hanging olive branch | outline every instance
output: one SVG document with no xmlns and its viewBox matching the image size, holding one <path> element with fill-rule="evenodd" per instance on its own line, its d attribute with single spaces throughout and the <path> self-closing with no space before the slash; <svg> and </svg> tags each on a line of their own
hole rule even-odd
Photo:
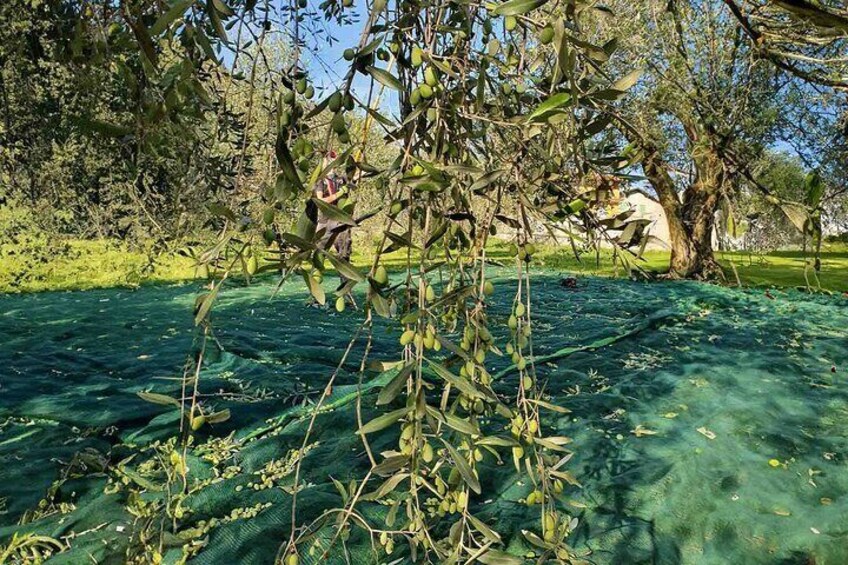
<svg viewBox="0 0 848 565">
<path fill-rule="evenodd" d="M 348 280 L 335 291 L 337 308 L 342 311 L 355 290 L 363 288 L 362 320 L 314 406 L 304 414 L 309 424 L 292 461 L 291 529 L 276 558 L 288 565 L 297 563 L 303 551 L 319 549 L 325 559 L 344 551 L 352 527 L 365 532 L 376 555 L 392 553 L 402 544 L 413 561 L 516 563 L 497 528 L 476 515 L 487 488 L 486 461 L 507 456 L 532 486 L 524 500 L 538 515 L 539 527 L 523 535 L 543 559 L 571 560 L 575 554 L 566 542 L 576 523 L 561 505 L 560 493 L 578 483 L 565 468 L 570 458 L 569 439 L 545 428 L 544 411 L 567 411 L 548 402 L 533 356 L 531 274 L 537 228 L 603 233 L 595 207 L 600 199 L 587 179 L 611 172 L 622 160 L 604 143 L 594 143 L 610 119 L 604 112 L 626 89 L 603 72 L 615 44 L 593 45 L 581 31 L 586 14 L 597 8 L 588 0 L 510 0 L 492 5 L 473 0 L 428 4 L 402 0 L 372 0 L 355 44 L 343 53 L 349 65 L 336 87 L 313 101 L 317 86 L 305 64 L 309 33 L 322 21 L 347 23 L 351 1 L 326 0 L 317 7 L 295 0 L 277 6 L 252 0 L 188 0 L 168 5 L 144 1 L 124 15 L 139 45 L 141 59 L 150 77 L 159 77 L 164 38 L 181 39 L 167 56 L 190 59 L 190 80 L 201 84 L 210 72 L 228 77 L 244 54 L 250 57 L 246 110 L 234 160 L 236 190 L 253 191 L 262 205 L 235 210 L 216 202 L 208 206 L 219 227 L 217 242 L 199 257 L 214 279 L 208 292 L 198 300 L 196 318 L 203 346 L 183 379 L 179 409 L 186 414 L 179 459 L 184 492 L 189 482 L 185 463 L 195 429 L 222 416 L 202 411 L 199 382 L 207 339 L 212 339 L 214 303 L 236 265 L 247 277 L 272 269 L 280 271 L 280 283 L 299 273 L 316 303 L 327 303 L 324 275 L 331 267 Z M 371 467 L 350 485 L 336 484 L 344 504 L 301 524 L 298 497 L 306 486 L 301 468 L 310 439 L 342 367 L 363 335 L 368 336 L 360 365 L 360 387 L 371 350 L 374 317 L 393 319 L 400 334 L 396 375 L 378 392 L 378 416 L 363 422 L 363 406 L 374 399 L 361 395 L 356 402 L 357 433 Z M 510 243 L 515 263 L 516 293 L 511 302 L 507 343 L 498 344 L 490 309 L 497 299 L 487 247 L 497 233 Z M 312 197 L 313 187 L 338 167 L 352 172 L 353 179 L 377 185 L 383 207 L 358 215 L 350 198 L 329 204 Z M 251 159 L 250 128 L 263 108 L 271 124 L 277 175 L 273 187 L 250 187 L 246 171 Z M 377 216 L 384 224 L 370 264 L 365 272 L 331 250 L 326 241 Z M 505 353 L 518 369 L 512 395 L 497 394 L 486 362 Z M 273 70 L 264 55 L 273 24 L 288 37 L 293 49 L 289 66 Z M 226 135 L 227 100 L 236 78 L 234 74 L 209 105 L 219 117 L 215 135 Z M 395 157 L 382 166 L 369 162 L 367 139 L 379 134 Z M 369 435 L 397 434 L 397 446 L 378 454 L 370 446 Z M 385 255 L 402 253 L 404 273 L 390 278 Z M 256 100 L 258 84 L 283 85 L 272 100 Z M 374 503 L 390 508 L 383 523 L 377 523 L 366 508 Z M 218 48 L 232 52 L 232 69 L 222 63 Z M 326 164 L 318 156 L 337 148 L 336 161 Z M 357 96 L 356 78 L 368 85 L 365 100 Z M 282 212 L 299 211 L 289 227 Z M 261 253 L 275 253 L 275 264 L 261 260 Z M 364 119 L 361 132 L 351 128 L 357 117 Z M 261 70 L 280 79 L 262 81 Z M 238 24 L 234 43 L 227 32 Z M 319 225 L 318 214 L 333 221 Z M 247 217 L 260 207 L 260 218 Z"/>
</svg>

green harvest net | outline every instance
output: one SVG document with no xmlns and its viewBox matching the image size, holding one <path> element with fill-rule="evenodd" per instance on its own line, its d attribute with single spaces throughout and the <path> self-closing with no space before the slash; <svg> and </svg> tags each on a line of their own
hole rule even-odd
<svg viewBox="0 0 848 565">
<path fill-rule="evenodd" d="M 848 299 L 773 290 L 743 291 L 691 283 L 646 283 L 584 278 L 575 290 L 562 287 L 554 273 L 542 273 L 533 281 L 534 347 L 552 401 L 573 411 L 565 416 L 547 411 L 545 424 L 574 439 L 575 456 L 568 467 L 583 486 L 565 488 L 561 507 L 580 520 L 570 543 L 592 563 L 847 563 L 848 555 Z M 33 532 L 62 539 L 69 548 L 51 558 L 58 563 L 122 563 L 141 522 L 128 509 L 128 488 L 115 488 L 116 465 L 136 453 L 124 467 L 137 491 L 144 482 L 144 447 L 173 437 L 179 421 L 175 411 L 142 401 L 135 393 L 144 389 L 178 396 L 180 374 L 193 340 L 191 313 L 197 285 L 0 296 L 0 547 L 15 533 Z M 233 412 L 228 422 L 202 428 L 197 437 L 209 447 L 187 463 L 196 483 L 179 530 L 205 525 L 206 544 L 192 559 L 200 564 L 271 563 L 291 528 L 288 454 L 301 443 L 307 425 L 305 401 L 323 388 L 361 319 L 361 314 L 306 307 L 302 283 L 288 282 L 272 300 L 273 282 L 227 288 L 213 315 L 219 347 L 210 348 L 200 383 L 207 405 Z M 308 486 L 299 496 L 297 521 L 300 525 L 343 503 L 330 477 L 345 482 L 364 475 L 369 465 L 354 431 L 357 370 L 364 344 L 358 342 L 340 375 L 328 410 L 321 414 L 302 471 Z M 502 533 L 508 552 L 524 556 L 529 550 L 520 530 L 537 527 L 538 511 L 519 502 L 530 490 L 508 460 L 501 465 L 487 455 L 483 496 L 472 500 L 472 512 Z M 348 539 L 352 563 L 388 562 L 406 555 L 400 542 L 392 556 L 375 557 L 361 533 Z M 397 324 L 376 326 L 373 358 L 388 360 L 397 354 Z M 501 281 L 491 310 L 494 326 L 503 328 L 514 283 Z M 387 375 L 365 374 L 364 419 L 374 418 L 376 393 Z M 517 377 L 509 371 L 494 383 L 498 394 L 513 395 Z M 395 431 L 373 435 L 375 453 L 396 445 Z M 165 561 L 175 561 L 183 551 L 177 546 L 165 552 Z M 490 356 L 493 374 L 508 364 Z M 152 490 L 141 495 L 148 501 L 164 495 Z M 233 432 L 232 443 L 214 443 Z M 379 521 L 379 508 L 368 515 Z"/>
</svg>

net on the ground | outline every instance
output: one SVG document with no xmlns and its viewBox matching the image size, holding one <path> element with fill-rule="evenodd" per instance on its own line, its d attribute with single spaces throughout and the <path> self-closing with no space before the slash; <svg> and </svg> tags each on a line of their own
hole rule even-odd
<svg viewBox="0 0 848 565">
<path fill-rule="evenodd" d="M 553 275 L 534 278 L 533 329 L 538 368 L 553 401 L 572 410 L 567 416 L 548 414 L 546 424 L 574 439 L 575 456 L 569 468 L 583 487 L 566 489 L 562 507 L 581 519 L 571 543 L 593 563 L 846 563 L 848 554 L 848 299 L 788 291 L 736 290 L 691 283 L 639 283 L 587 278 L 568 290 Z M 0 547 L 15 533 L 35 532 L 63 540 L 70 548 L 54 557 L 56 563 L 124 563 L 129 545 L 151 525 L 137 516 L 144 501 L 128 501 L 128 489 L 114 483 L 121 478 L 139 491 L 153 442 L 172 439 L 179 422 L 175 411 L 143 401 L 134 393 L 145 390 L 178 395 L 183 365 L 193 340 L 191 312 L 196 285 L 0 296 Z M 300 446 L 306 426 L 304 402 L 321 392 L 361 318 L 361 314 L 306 307 L 302 285 L 288 282 L 272 300 L 273 282 L 227 289 L 213 315 L 219 347 L 210 347 L 200 386 L 206 404 L 232 410 L 230 421 L 201 429 L 198 440 L 209 444 L 188 464 L 197 483 L 186 500 L 181 532 L 203 525 L 206 544 L 192 560 L 196 563 L 271 563 L 291 527 L 289 455 Z M 364 475 L 369 465 L 354 429 L 358 363 L 364 344 L 358 344 L 340 375 L 330 403 L 333 408 L 320 415 L 303 471 L 308 487 L 299 495 L 298 523 L 306 522 L 342 502 L 331 478 L 345 482 Z M 512 554 L 523 555 L 528 551 L 519 530 L 535 526 L 536 512 L 519 502 L 529 491 L 506 457 L 504 466 L 487 459 L 486 495 L 473 501 L 474 512 L 499 530 Z M 388 360 L 397 352 L 396 323 L 377 325 L 373 357 Z M 512 286 L 507 280 L 498 287 L 491 313 L 504 329 Z M 364 418 L 373 417 L 380 375 L 365 374 Z M 354 537 L 349 545 L 354 562 L 375 563 L 369 548 Z M 499 394 L 513 394 L 516 376 L 508 371 L 495 385 Z M 396 443 L 391 432 L 373 437 L 375 452 Z M 173 539 L 165 561 L 181 555 L 180 539 Z M 490 356 L 493 374 L 509 364 Z M 143 496 L 151 500 L 165 495 L 152 489 Z M 208 441 L 234 432 L 230 442 Z"/>
</svg>

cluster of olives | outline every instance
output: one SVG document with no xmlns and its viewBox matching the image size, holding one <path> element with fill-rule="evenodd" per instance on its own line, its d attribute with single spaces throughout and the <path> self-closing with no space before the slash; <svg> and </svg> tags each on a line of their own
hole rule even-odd
<svg viewBox="0 0 848 565">
<path fill-rule="evenodd" d="M 408 329 L 403 332 L 400 338 L 400 344 L 404 347 L 411 344 L 418 348 L 430 349 L 434 351 L 441 351 L 441 343 L 436 336 L 436 328 L 431 324 L 427 324 L 423 331 L 417 331 L 413 329 Z"/>
<path fill-rule="evenodd" d="M 247 488 L 258 491 L 272 488 L 276 482 L 287 476 L 292 472 L 296 459 L 288 458 L 269 461 L 262 469 L 258 470 L 253 473 L 257 478 L 247 484 Z M 238 485 L 235 490 L 239 493 L 242 489 L 242 485 Z"/>
<path fill-rule="evenodd" d="M 379 541 L 381 545 L 384 549 L 387 555 L 393 554 L 394 546 L 394 541 L 390 535 L 384 530 L 379 537 Z"/>
<path fill-rule="evenodd" d="M 279 116 L 279 126 L 282 128 L 287 128 L 295 125 L 300 118 L 304 115 L 304 108 L 302 104 L 298 102 L 296 94 L 300 94 L 307 100 L 311 100 L 314 96 L 315 90 L 305 77 L 300 77 L 294 84 L 294 90 L 285 90 L 281 96 L 281 110 Z"/>
<path fill-rule="evenodd" d="M 510 244 L 508 251 L 508 255 L 512 257 L 517 257 L 521 260 L 529 263 L 536 252 L 537 251 L 535 245 L 531 242 L 527 242 L 518 246 L 514 243 Z"/>
<path fill-rule="evenodd" d="M 491 376 L 484 366 L 487 353 L 493 346 L 493 337 L 486 326 L 486 316 L 481 313 L 476 316 L 475 324 L 466 325 L 460 344 L 461 350 L 473 353 L 459 371 L 460 376 L 473 380 L 476 378 L 482 384 L 488 386 L 491 382 Z"/>
<path fill-rule="evenodd" d="M 354 103 L 353 99 L 349 94 L 344 96 L 341 92 L 337 92 L 330 96 L 328 103 L 328 108 L 333 114 L 330 125 L 333 131 L 336 135 L 340 143 L 345 144 L 350 143 L 350 137 L 345 116 L 345 112 L 353 109 Z"/>
<path fill-rule="evenodd" d="M 511 433 L 515 438 L 519 438 L 523 435 L 528 443 L 532 443 L 533 438 L 538 431 L 538 423 L 535 419 L 531 418 L 525 421 L 525 419 L 522 415 L 518 414 L 511 419 L 510 428 Z M 519 458 L 523 456 L 523 449 L 518 446 L 518 452 L 517 454 Z M 525 379 L 529 379 L 531 377 L 525 377 Z M 525 385 L 527 384 L 525 380 Z"/>
<path fill-rule="evenodd" d="M 520 372 L 525 370 L 527 361 L 520 352 L 529 344 L 529 338 L 531 334 L 531 329 L 529 320 L 525 318 L 526 312 L 526 307 L 523 302 L 518 301 L 515 305 L 512 313 L 508 319 L 507 324 L 513 335 L 514 340 L 508 343 L 506 347 L 506 352 L 510 355 L 513 362 Z"/>
<path fill-rule="evenodd" d="M 414 106 L 429 100 L 442 90 L 440 82 L 440 73 L 434 66 L 428 65 L 422 70 L 423 81 L 414 88 L 410 93 L 409 101 Z M 410 55 L 410 62 L 413 68 L 418 69 L 424 65 L 425 53 L 418 45 L 412 47 Z M 432 117 L 436 117 L 434 113 Z"/>
<path fill-rule="evenodd" d="M 568 522 L 560 522 L 558 515 L 555 511 L 548 511 L 543 514 L 541 521 L 543 536 L 545 541 L 550 543 L 555 541 L 558 534 L 567 533 L 568 529 Z"/>
<path fill-rule="evenodd" d="M 428 508 L 428 513 L 432 516 L 442 517 L 448 514 L 453 514 L 463 511 L 467 502 L 467 492 L 463 490 L 446 492 L 440 500 L 434 497 L 429 498 L 424 502 Z"/>
<path fill-rule="evenodd" d="M 401 434 L 399 440 L 399 448 L 402 454 L 407 455 L 411 455 L 414 447 L 415 447 L 415 422 L 409 422 L 404 424 L 401 430 Z M 432 461 L 433 457 L 433 451 L 431 446 L 425 440 L 417 446 L 420 449 L 422 458 L 427 462 Z M 427 447 L 427 458 L 425 458 L 424 448 Z"/>
</svg>

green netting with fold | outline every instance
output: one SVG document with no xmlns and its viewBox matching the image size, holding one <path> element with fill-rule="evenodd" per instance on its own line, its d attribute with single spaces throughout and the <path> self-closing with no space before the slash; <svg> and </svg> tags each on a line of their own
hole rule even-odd
<svg viewBox="0 0 848 565">
<path fill-rule="evenodd" d="M 562 506 L 581 521 L 570 543 L 592 563 L 799 563 L 840 564 L 848 561 L 848 300 L 843 296 L 812 296 L 793 291 L 736 290 L 692 283 L 645 283 L 583 278 L 575 289 L 563 288 L 554 273 L 541 273 L 534 281 L 534 348 L 551 400 L 573 411 L 567 415 L 547 413 L 546 425 L 574 439 L 575 456 L 569 467 L 582 486 L 565 489 Z M 126 466 L 141 470 L 146 445 L 173 437 L 178 421 L 175 412 L 143 401 L 134 393 L 152 388 L 177 395 L 181 371 L 194 337 L 190 313 L 197 285 L 0 296 L 0 546 L 15 533 L 33 532 L 61 539 L 70 548 L 51 559 L 58 563 L 122 563 L 140 523 L 128 510 L 127 490 L 113 488 L 115 464 L 135 454 Z M 286 457 L 302 442 L 310 406 L 303 399 L 316 399 L 341 356 L 362 315 L 305 306 L 303 285 L 288 282 L 272 300 L 273 281 L 233 288 L 223 293 L 213 317 L 219 346 L 210 347 L 200 383 L 207 404 L 233 412 L 230 421 L 200 430 L 198 442 L 234 435 L 227 447 L 210 441 L 227 459 L 193 457 L 188 463 L 196 480 L 209 479 L 188 498 L 180 530 L 208 524 L 207 543 L 192 560 L 198 564 L 271 563 L 291 530 Z M 312 444 L 304 460 L 305 489 L 299 497 L 298 523 L 304 523 L 342 502 L 333 482 L 363 477 L 369 466 L 354 429 L 358 362 L 364 345 L 359 343 L 342 371 L 327 410 L 318 417 Z M 536 512 L 520 502 L 530 490 L 506 457 L 505 465 L 486 458 L 484 496 L 472 500 L 475 514 L 498 528 L 510 553 L 523 556 L 529 551 L 520 530 L 535 526 Z M 389 360 L 398 353 L 396 325 L 382 323 L 376 327 L 373 358 Z M 347 540 L 353 563 L 385 562 L 406 556 L 400 543 L 391 558 L 375 559 L 361 534 Z M 497 393 L 511 396 L 517 383 L 505 360 L 490 358 Z M 504 328 L 513 283 L 503 278 L 491 309 L 494 326 Z M 364 417 L 374 417 L 376 392 L 388 376 L 369 372 L 364 379 Z M 373 436 L 375 452 L 396 445 L 395 431 Z M 165 561 L 173 561 L 182 553 L 174 539 Z M 252 486 L 270 478 L 270 489 Z"/>
</svg>

